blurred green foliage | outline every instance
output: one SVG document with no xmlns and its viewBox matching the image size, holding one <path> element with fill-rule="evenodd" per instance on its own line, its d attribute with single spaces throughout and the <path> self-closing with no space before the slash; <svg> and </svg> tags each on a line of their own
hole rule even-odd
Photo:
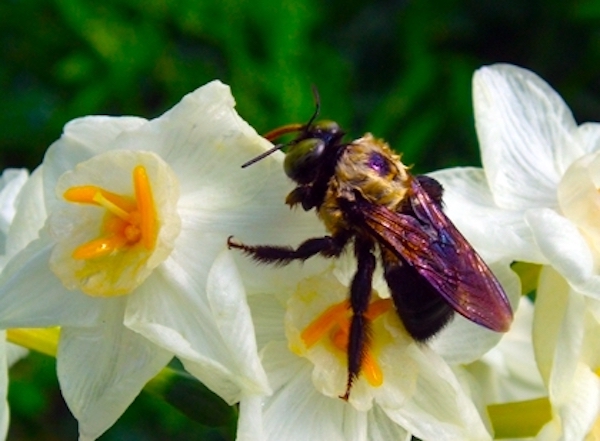
<svg viewBox="0 0 600 441">
<path fill-rule="evenodd" d="M 367 130 L 387 139 L 419 173 L 451 165 L 478 165 L 477 144 L 473 126 L 470 90 L 472 73 L 480 65 L 504 61 L 528 67 L 546 79 L 565 97 L 580 122 L 600 119 L 600 76 L 597 61 L 600 57 L 600 2 L 592 0 L 565 1 L 473 0 L 408 1 L 396 0 L 280 0 L 105 0 L 101 3 L 83 0 L 3 0 L 0 5 L 0 166 L 36 167 L 47 147 L 60 136 L 63 124 L 76 117 L 91 114 L 158 116 L 200 85 L 217 78 L 231 85 L 241 115 L 261 132 L 291 122 L 306 122 L 315 108 L 309 86 L 315 83 L 321 94 L 322 116 L 339 121 L 354 138 Z M 10 439 L 75 439 L 76 428 L 57 392 L 52 363 L 35 358 L 19 363 L 11 392 L 13 418 Z M 178 439 L 175 429 L 195 424 L 144 394 L 102 440 L 137 440 Z"/>
</svg>

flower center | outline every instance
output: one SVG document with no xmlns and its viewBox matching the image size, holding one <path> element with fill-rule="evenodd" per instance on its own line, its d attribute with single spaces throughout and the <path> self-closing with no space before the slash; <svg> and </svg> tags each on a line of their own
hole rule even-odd
<svg viewBox="0 0 600 441">
<path fill-rule="evenodd" d="M 306 327 L 301 333 L 301 338 L 308 350 L 319 342 L 334 349 L 341 356 L 347 356 L 348 341 L 350 333 L 351 313 L 349 301 L 345 300 L 329 307 Z M 371 386 L 378 387 L 383 383 L 383 373 L 374 354 L 376 336 L 374 336 L 370 346 L 365 349 L 360 372 Z M 377 299 L 370 304 L 365 315 L 372 323 L 386 312 L 394 309 L 391 299 Z"/>
<path fill-rule="evenodd" d="M 74 250 L 72 255 L 74 259 L 92 259 L 108 255 L 125 247 L 131 247 L 139 244 L 149 251 L 155 247 L 156 238 L 157 220 L 152 191 L 146 170 L 141 164 L 133 169 L 133 179 L 135 194 L 134 199 L 107 191 L 99 187 L 91 185 L 72 187 L 65 191 L 64 198 L 70 202 L 96 205 L 105 208 L 107 212 L 104 220 L 100 237 L 81 245 Z"/>
<path fill-rule="evenodd" d="M 347 391 L 349 338 L 352 321 L 352 312 L 348 299 L 349 287 L 338 276 L 345 280 L 344 271 L 338 271 L 335 266 L 318 275 L 308 278 L 299 283 L 294 293 L 287 302 L 285 321 L 285 330 L 289 348 L 291 352 L 309 361 L 312 365 L 311 377 L 315 389 L 326 396 L 337 399 Z M 367 343 L 363 349 L 358 377 L 353 383 L 348 401 L 356 410 L 365 411 L 370 409 L 376 396 L 385 396 L 391 390 L 395 390 L 399 378 L 397 363 L 404 363 L 402 373 L 407 378 L 414 373 L 414 362 L 409 360 L 407 348 L 413 343 L 403 327 L 390 298 L 380 298 L 378 291 L 372 290 L 370 304 L 365 315 L 369 323 Z M 398 401 L 402 401 L 404 396 L 394 395 Z"/>
<path fill-rule="evenodd" d="M 170 167 L 154 153 L 139 151 L 113 150 L 93 157 L 77 165 L 74 170 L 66 172 L 57 180 L 56 191 L 60 203 L 51 209 L 49 224 L 50 234 L 57 240 L 49 262 L 52 270 L 68 289 L 78 289 L 89 295 L 105 297 L 128 294 L 141 284 L 161 262 L 169 256 L 181 228 L 181 221 L 177 212 L 177 202 L 179 198 L 179 187 L 177 179 Z"/>
</svg>

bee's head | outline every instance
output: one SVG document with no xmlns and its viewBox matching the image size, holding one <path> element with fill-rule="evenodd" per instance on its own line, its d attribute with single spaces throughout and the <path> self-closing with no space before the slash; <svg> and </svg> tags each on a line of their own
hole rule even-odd
<svg viewBox="0 0 600 441">
<path fill-rule="evenodd" d="M 267 140 L 274 141 L 287 133 L 299 133 L 297 137 L 288 143 L 277 145 L 243 164 L 242 169 L 283 148 L 288 147 L 284 162 L 284 170 L 287 176 L 299 184 L 308 184 L 316 178 L 319 163 L 328 147 L 336 145 L 344 135 L 338 123 L 330 120 L 323 120 L 315 121 L 320 109 L 320 100 L 317 90 L 313 86 L 313 91 L 316 107 L 315 111 L 307 124 L 291 124 L 277 128 L 264 135 Z"/>
<path fill-rule="evenodd" d="M 336 144 L 344 134 L 339 126 L 336 122 L 328 120 L 318 121 L 303 129 L 301 134 L 294 140 L 288 144 L 289 149 L 284 160 L 284 170 L 287 176 L 299 184 L 306 184 L 311 182 L 315 179 L 319 164 L 328 146 Z"/>
</svg>

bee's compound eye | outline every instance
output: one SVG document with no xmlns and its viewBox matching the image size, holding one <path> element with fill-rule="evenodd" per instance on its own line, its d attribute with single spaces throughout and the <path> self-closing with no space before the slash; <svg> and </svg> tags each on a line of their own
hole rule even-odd
<svg viewBox="0 0 600 441">
<path fill-rule="evenodd" d="M 321 120 L 316 122 L 311 126 L 310 130 L 315 133 L 327 133 L 331 135 L 335 135 L 341 132 L 340 126 L 337 122 L 330 120 Z"/>
<path fill-rule="evenodd" d="M 325 149 L 325 142 L 317 138 L 309 138 L 292 145 L 290 149 L 287 153 L 284 162 L 284 170 L 288 177 L 299 183 L 308 183 L 313 180 L 316 171 L 316 167 Z"/>
</svg>

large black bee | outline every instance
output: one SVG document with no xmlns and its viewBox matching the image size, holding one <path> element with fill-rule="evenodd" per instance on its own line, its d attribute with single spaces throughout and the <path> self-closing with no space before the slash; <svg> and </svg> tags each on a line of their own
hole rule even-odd
<svg viewBox="0 0 600 441">
<path fill-rule="evenodd" d="M 315 121 L 320 109 L 317 96 L 317 109 L 308 123 L 287 125 L 264 135 L 272 141 L 287 133 L 299 133 L 294 140 L 284 145 L 279 145 L 242 165 L 246 167 L 285 146 L 289 148 L 284 161 L 284 171 L 298 186 L 287 196 L 286 203 L 293 207 L 300 204 L 305 211 L 315 209 L 331 235 L 306 240 L 295 249 L 288 246 L 250 246 L 228 239 L 229 248 L 238 248 L 260 262 L 284 265 L 294 260 L 305 260 L 317 254 L 327 257 L 337 257 L 351 241 L 357 261 L 357 269 L 350 287 L 351 324 L 348 345 L 348 372 L 346 392 L 341 398 L 348 400 L 353 381 L 358 377 L 369 340 L 369 320 L 365 314 L 369 305 L 377 252 L 381 259 L 385 277 L 397 312 L 408 333 L 418 342 L 424 342 L 442 329 L 457 312 L 473 322 L 498 332 L 507 332 L 512 320 L 512 311 L 505 292 L 486 264 L 442 211 L 442 185 L 428 176 L 413 176 L 385 142 L 369 134 L 350 142 L 341 142 L 345 132 L 333 121 Z"/>
</svg>

